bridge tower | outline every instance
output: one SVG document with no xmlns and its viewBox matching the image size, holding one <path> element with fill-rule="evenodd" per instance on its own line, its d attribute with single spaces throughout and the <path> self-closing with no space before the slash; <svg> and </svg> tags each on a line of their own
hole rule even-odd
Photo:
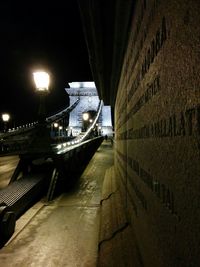
<svg viewBox="0 0 200 267">
<path fill-rule="evenodd" d="M 79 98 L 80 100 L 78 104 L 70 113 L 68 131 L 68 135 L 78 136 L 84 129 L 84 125 L 83 114 L 88 113 L 91 119 L 97 112 L 99 105 L 100 100 L 97 91 L 96 87 L 94 82 L 73 82 L 69 84 L 70 88 L 65 88 L 65 89 L 69 96 L 70 100 L 70 106 Z M 99 118 L 97 122 L 99 131 L 103 135 L 112 136 L 113 132 L 113 129 L 111 117 L 111 107 L 103 105 Z"/>
</svg>

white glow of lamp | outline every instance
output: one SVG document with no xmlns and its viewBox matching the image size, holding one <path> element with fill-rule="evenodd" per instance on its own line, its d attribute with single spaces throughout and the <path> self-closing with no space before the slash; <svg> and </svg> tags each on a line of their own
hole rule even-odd
<svg viewBox="0 0 200 267">
<path fill-rule="evenodd" d="M 37 92 L 38 91 L 40 98 L 39 108 L 38 113 L 39 118 L 38 119 L 39 124 L 41 124 L 41 122 L 44 126 L 45 122 L 46 113 L 45 104 L 45 97 L 49 90 L 49 84 L 50 80 L 49 75 L 47 72 L 43 71 L 37 71 L 33 73 L 33 76 L 36 87 Z"/>
<path fill-rule="evenodd" d="M 50 80 L 49 75 L 47 72 L 42 71 L 38 71 L 33 73 L 34 80 L 36 87 L 37 90 L 40 91 L 44 91 L 42 92 L 48 91 L 49 87 Z"/>
<path fill-rule="evenodd" d="M 2 119 L 4 122 L 8 122 L 10 118 L 10 115 L 6 113 L 2 114 Z"/>
<path fill-rule="evenodd" d="M 83 120 L 86 121 L 89 119 L 89 114 L 87 113 L 83 113 Z"/>
</svg>

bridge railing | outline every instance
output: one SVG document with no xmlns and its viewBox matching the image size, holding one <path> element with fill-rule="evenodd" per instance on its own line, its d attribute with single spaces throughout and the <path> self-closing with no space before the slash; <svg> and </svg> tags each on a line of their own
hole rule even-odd
<svg viewBox="0 0 200 267">
<path fill-rule="evenodd" d="M 74 145 L 63 151 L 60 150 L 51 155 L 51 158 L 27 158 L 26 155 L 22 156 L 8 186 L 1 190 L 0 195 L 0 227 L 0 236 L 0 249 L 10 238 L 15 230 L 16 219 L 32 205 L 42 197 L 46 195 L 46 199 L 50 201 L 57 195 L 61 193 L 75 183 L 90 159 L 101 143 L 103 139 L 102 137 L 98 137 L 85 141 L 79 144 Z M 23 176 L 19 177 L 20 173 Z"/>
<path fill-rule="evenodd" d="M 29 132 L 36 127 L 34 126 L 38 124 L 38 122 L 33 122 L 35 123 L 31 123 L 21 126 L 17 127 L 16 129 L 10 130 L 9 131 L 5 133 L 1 133 L 0 138 L 3 139 L 7 139 L 12 136 L 21 135 L 25 134 Z M 79 103 L 80 99 L 78 98 L 72 105 L 59 112 L 58 112 L 55 114 L 46 118 L 46 122 L 49 124 L 50 124 L 67 116 L 67 114 L 71 112 L 77 105 Z"/>
<path fill-rule="evenodd" d="M 47 123 L 52 123 L 61 119 L 62 119 L 68 114 L 77 106 L 80 101 L 80 98 L 77 98 L 77 99 L 72 105 L 61 111 L 51 116 L 50 116 L 46 119 Z"/>
<path fill-rule="evenodd" d="M 0 135 L 0 155 L 11 154 L 25 153 L 26 152 L 28 147 L 31 142 L 31 140 L 36 132 L 35 130 L 38 125 L 38 121 L 34 123 L 30 124 L 25 127 L 18 127 L 18 129 L 7 132 Z M 49 132 L 50 130 L 50 125 L 56 121 L 58 121 L 66 117 L 78 104 L 80 100 L 79 97 L 74 103 L 65 109 L 51 116 L 46 118 L 47 127 L 49 127 Z M 71 139 L 66 137 L 61 137 L 63 138 L 52 138 L 52 142 L 63 141 L 60 139 Z"/>
<path fill-rule="evenodd" d="M 79 142 L 83 142 L 83 141 L 88 139 L 88 137 L 89 139 L 93 130 L 96 126 L 98 120 L 100 116 L 101 111 L 103 106 L 103 101 L 101 100 L 100 99 L 99 104 L 97 109 L 97 113 L 96 116 L 93 121 L 92 123 L 87 130 L 87 131 L 82 133 L 76 137 L 73 141 L 78 143 Z"/>
</svg>

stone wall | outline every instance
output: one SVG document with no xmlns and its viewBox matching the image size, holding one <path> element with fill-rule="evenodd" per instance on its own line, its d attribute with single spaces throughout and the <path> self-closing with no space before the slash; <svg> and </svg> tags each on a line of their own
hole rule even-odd
<svg viewBox="0 0 200 267">
<path fill-rule="evenodd" d="M 129 222 L 135 232 L 133 240 L 136 244 L 138 257 L 142 266 L 153 267 L 195 267 L 199 266 L 200 233 L 199 229 L 200 213 L 200 74 L 200 2 L 193 0 L 140 0 L 137 4 L 134 12 L 129 41 L 125 57 L 119 85 L 115 108 L 115 171 Z"/>
</svg>

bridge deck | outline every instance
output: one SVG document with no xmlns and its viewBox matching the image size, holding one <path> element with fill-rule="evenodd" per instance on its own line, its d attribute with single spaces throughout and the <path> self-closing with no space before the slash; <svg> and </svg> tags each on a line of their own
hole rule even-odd
<svg viewBox="0 0 200 267">
<path fill-rule="evenodd" d="M 96 266 L 97 253 L 99 230 L 99 215 L 102 184 L 106 170 L 113 164 L 113 151 L 109 141 L 104 141 L 95 154 L 87 167 L 83 173 L 76 187 L 70 192 L 63 194 L 52 202 L 46 203 L 43 201 L 39 202 L 23 215 L 17 222 L 16 232 L 12 239 L 7 243 L 5 247 L 0 250 L 0 261 L 3 267 L 21 266 L 25 267 L 32 266 L 71 266 Z"/>
</svg>

